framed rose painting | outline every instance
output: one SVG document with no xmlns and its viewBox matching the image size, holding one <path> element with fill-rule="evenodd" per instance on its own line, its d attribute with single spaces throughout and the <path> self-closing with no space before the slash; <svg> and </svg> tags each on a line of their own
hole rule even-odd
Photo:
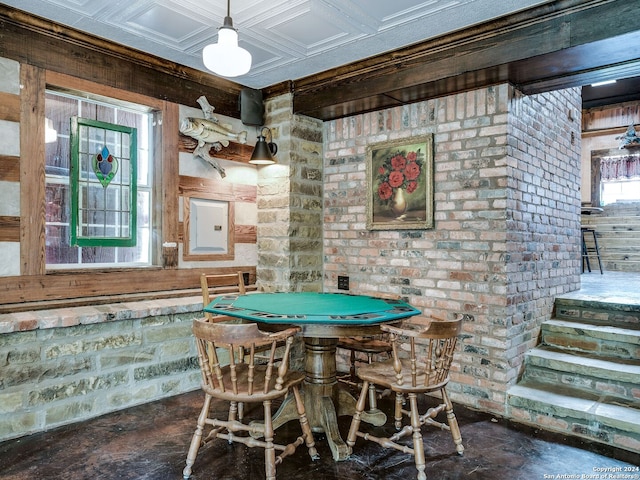
<svg viewBox="0 0 640 480">
<path fill-rule="evenodd" d="M 420 137 L 383 142 L 369 145 L 367 151 L 366 178 L 367 182 L 367 230 L 423 229 L 433 228 L 433 134 Z"/>
</svg>

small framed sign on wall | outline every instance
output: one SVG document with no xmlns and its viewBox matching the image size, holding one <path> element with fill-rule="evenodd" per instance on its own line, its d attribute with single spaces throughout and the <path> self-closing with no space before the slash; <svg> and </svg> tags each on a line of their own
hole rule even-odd
<svg viewBox="0 0 640 480">
<path fill-rule="evenodd" d="M 433 228 L 433 134 L 400 140 L 388 141 L 372 144 L 367 147 L 366 172 L 367 204 L 367 230 L 423 229 Z"/>
</svg>

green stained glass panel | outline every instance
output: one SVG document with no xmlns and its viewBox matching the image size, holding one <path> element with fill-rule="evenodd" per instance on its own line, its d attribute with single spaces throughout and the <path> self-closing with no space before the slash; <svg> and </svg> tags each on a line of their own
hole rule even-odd
<svg viewBox="0 0 640 480">
<path fill-rule="evenodd" d="M 137 137 L 137 129 L 73 116 L 71 123 L 71 153 L 72 167 L 71 178 L 72 202 L 71 244 L 75 246 L 136 246 L 136 240 L 137 204 L 132 200 L 137 198 L 136 183 L 130 180 L 137 179 L 136 167 Z"/>
</svg>

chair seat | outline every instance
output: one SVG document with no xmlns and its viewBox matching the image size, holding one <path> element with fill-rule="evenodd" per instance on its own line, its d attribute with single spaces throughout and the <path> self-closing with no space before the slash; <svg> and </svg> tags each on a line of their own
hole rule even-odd
<svg viewBox="0 0 640 480">
<path fill-rule="evenodd" d="M 416 376 L 416 387 L 412 386 L 411 365 L 409 359 L 401 359 L 402 369 L 401 373 L 402 377 L 401 385 L 394 369 L 394 362 L 391 358 L 390 360 L 378 362 L 360 367 L 357 371 L 357 376 L 361 379 L 393 391 L 399 393 L 418 393 L 438 390 L 444 387 L 448 382 L 449 378 L 448 376 L 442 381 L 437 383 L 425 382 L 426 374 L 423 370 L 418 372 Z M 424 387 L 426 383 L 429 387 Z"/>
<path fill-rule="evenodd" d="M 341 337 L 338 342 L 337 346 L 340 348 L 374 354 L 389 353 L 391 352 L 391 346 L 389 342 L 380 338 L 354 337 Z"/>
<path fill-rule="evenodd" d="M 462 455 L 464 451 L 459 427 L 453 409 L 453 405 L 446 391 L 449 378 L 449 372 L 461 327 L 462 317 L 455 320 L 437 320 L 422 316 L 415 316 L 404 320 L 396 325 L 381 325 L 380 330 L 388 334 L 392 350 L 392 360 L 372 362 L 359 368 L 356 373 L 362 384 L 361 390 L 354 411 L 346 442 L 351 455 L 357 439 L 374 442 L 384 448 L 391 448 L 414 456 L 418 480 L 427 480 L 424 442 L 421 427 L 427 426 L 450 431 L 457 452 Z M 388 437 L 377 436 L 384 431 L 374 431 L 365 426 L 365 432 L 361 429 L 367 397 L 371 398 L 371 388 L 382 387 L 395 392 L 394 424 L 396 432 Z M 425 408 L 418 403 L 419 394 L 435 392 L 436 405 Z M 413 448 L 409 447 L 400 441 L 407 436 L 411 437 Z M 427 403 L 432 405 L 434 398 L 426 398 Z M 446 422 L 437 420 L 439 416 L 446 418 Z M 404 407 L 408 402 L 409 410 Z"/>
<path fill-rule="evenodd" d="M 318 455 L 299 387 L 304 379 L 303 372 L 289 371 L 289 366 L 293 337 L 301 331 L 299 327 L 291 327 L 275 332 L 266 332 L 259 329 L 256 323 L 233 324 L 213 321 L 206 318 L 194 320 L 192 328 L 198 353 L 198 360 L 202 376 L 202 389 L 206 395 L 189 448 L 183 472 L 183 480 L 189 480 L 199 450 L 204 443 L 217 439 L 223 439 L 230 443 L 241 443 L 247 447 L 264 449 L 264 468 L 266 480 L 276 480 L 276 467 L 286 457 L 294 454 L 298 446 L 305 444 L 312 460 L 318 459 Z M 302 434 L 290 443 L 284 444 L 282 440 L 275 442 L 272 418 L 272 400 L 289 395 L 284 401 L 294 402 Z M 263 403 L 263 421 L 246 421 L 243 415 L 244 403 Z M 228 419 L 216 418 L 216 410 L 210 408 L 213 399 L 229 402 Z M 284 352 L 279 364 L 275 366 L 275 354 L 279 342 L 284 342 Z M 264 348 L 269 351 L 266 365 L 257 358 L 256 351 Z"/>
<path fill-rule="evenodd" d="M 253 386 L 253 393 L 248 393 L 248 385 L 249 365 L 245 364 L 236 365 L 237 393 L 234 393 L 230 372 L 230 366 L 222 367 L 224 390 L 221 388 L 212 388 L 207 385 L 202 385 L 203 390 L 207 393 L 216 398 L 232 401 L 249 402 L 262 402 L 266 400 L 272 400 L 284 396 L 290 387 L 299 384 L 303 381 L 305 376 L 304 372 L 292 371 L 288 372 L 283 378 L 282 388 L 276 389 L 276 382 L 277 376 L 273 375 L 270 379 L 266 394 L 264 388 L 267 366 L 258 364 L 254 365 L 253 372 L 254 377 Z"/>
</svg>

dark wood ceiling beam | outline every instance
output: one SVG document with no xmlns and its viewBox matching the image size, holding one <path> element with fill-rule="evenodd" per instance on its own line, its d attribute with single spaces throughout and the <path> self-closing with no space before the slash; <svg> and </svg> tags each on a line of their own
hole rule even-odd
<svg viewBox="0 0 640 480">
<path fill-rule="evenodd" d="M 200 108 L 196 101 L 201 95 L 206 95 L 218 114 L 239 118 L 238 98 L 242 85 L 127 47 L 69 28 L 48 20 L 0 4 L 0 56 L 56 72 L 176 103 Z"/>
<path fill-rule="evenodd" d="M 423 43 L 347 65 L 293 82 L 294 112 L 326 120 L 387 107 L 391 104 L 408 103 L 502 82 L 509 82 L 531 93 L 577 85 L 585 78 L 596 78 L 624 70 L 629 74 L 640 74 L 638 64 L 640 42 L 636 41 L 640 25 L 640 17 L 635 4 L 626 0 L 559 0 L 458 32 L 429 40 Z"/>
</svg>

